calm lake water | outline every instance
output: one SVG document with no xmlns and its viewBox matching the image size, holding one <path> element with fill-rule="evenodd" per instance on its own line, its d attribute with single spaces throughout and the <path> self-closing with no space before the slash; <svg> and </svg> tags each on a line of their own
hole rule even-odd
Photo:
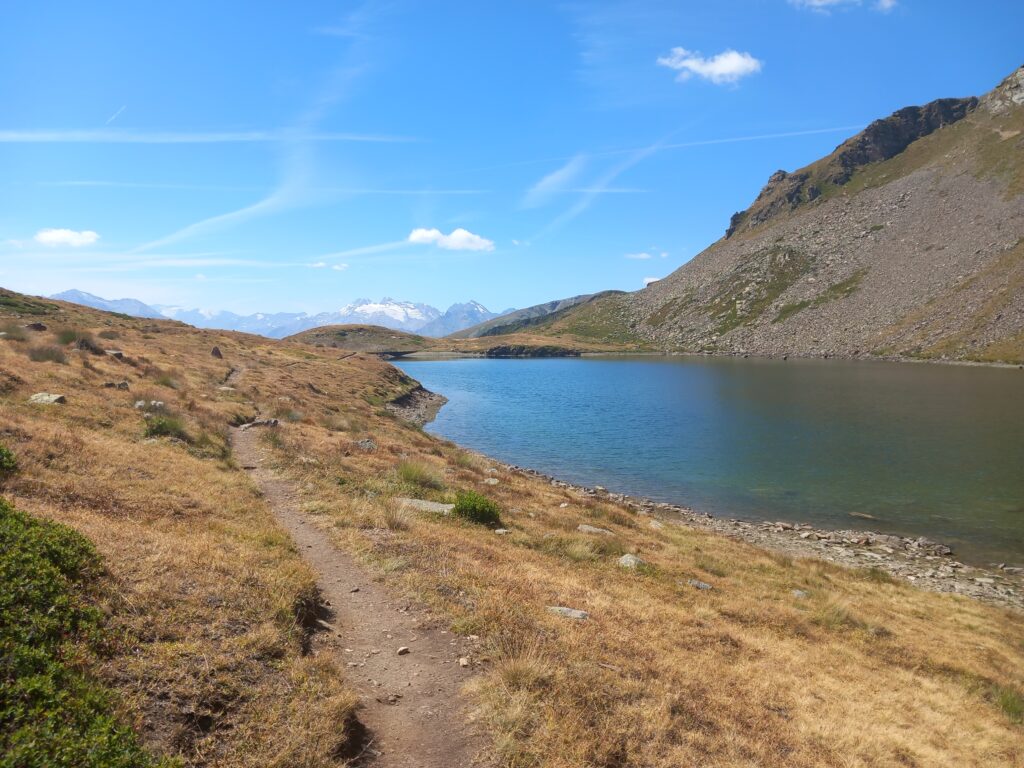
<svg viewBox="0 0 1024 768">
<path fill-rule="evenodd" d="M 450 400 L 427 430 L 478 451 L 576 483 L 687 505 L 718 515 L 755 519 L 802 521 L 829 528 L 855 528 L 927 536 L 951 545 L 966 561 L 1024 563 L 1024 372 L 1014 369 L 844 361 L 776 361 L 718 358 L 651 358 L 589 357 L 578 359 L 487 360 L 481 359 L 400 361 L 401 369 Z M 872 514 L 877 521 L 861 520 L 850 513 Z"/>
</svg>

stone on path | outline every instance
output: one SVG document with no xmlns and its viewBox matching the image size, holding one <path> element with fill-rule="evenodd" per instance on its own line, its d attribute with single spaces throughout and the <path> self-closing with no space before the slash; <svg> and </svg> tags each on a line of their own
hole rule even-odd
<svg viewBox="0 0 1024 768">
<path fill-rule="evenodd" d="M 28 400 L 28 402 L 38 404 L 62 404 L 66 403 L 66 397 L 62 394 L 57 394 L 44 392 L 40 392 L 32 395 Z"/>
<path fill-rule="evenodd" d="M 401 646 L 403 647 L 399 647 L 397 651 L 397 655 L 406 655 L 410 653 L 410 648 L 406 646 Z"/>
<path fill-rule="evenodd" d="M 275 418 L 269 419 L 258 419 L 248 423 L 240 425 L 239 429 L 243 431 L 256 427 L 263 427 L 276 428 L 279 424 L 279 420 Z"/>
</svg>

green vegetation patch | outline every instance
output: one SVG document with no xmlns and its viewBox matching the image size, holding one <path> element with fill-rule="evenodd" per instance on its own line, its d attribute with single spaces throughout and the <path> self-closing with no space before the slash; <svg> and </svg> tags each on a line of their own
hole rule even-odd
<svg viewBox="0 0 1024 768">
<path fill-rule="evenodd" d="M 146 420 L 145 437 L 172 437 L 186 442 L 190 442 L 191 438 L 181 420 L 174 416 L 163 414 L 152 414 Z"/>
<path fill-rule="evenodd" d="M 755 276 L 746 272 L 733 278 L 711 302 L 708 313 L 719 322 L 715 330 L 718 335 L 723 335 L 743 324 L 755 321 L 787 290 L 811 269 L 811 259 L 807 254 L 791 247 L 775 244 L 758 253 L 756 258 L 749 259 L 752 265 L 763 265 L 763 276 Z"/>
<path fill-rule="evenodd" d="M 0 478 L 12 474 L 18 470 L 18 462 L 14 453 L 6 446 L 0 444 Z"/>
<path fill-rule="evenodd" d="M 58 309 L 57 305 L 35 299 L 8 291 L 0 289 L 0 309 L 22 315 L 43 315 Z"/>
<path fill-rule="evenodd" d="M 63 364 L 67 364 L 67 357 L 63 349 L 55 346 L 41 346 L 30 348 L 27 353 L 29 359 L 35 362 L 53 362 Z"/>
<path fill-rule="evenodd" d="M 465 491 L 457 494 L 453 514 L 461 518 L 477 524 L 495 526 L 500 525 L 500 509 L 495 502 L 483 495 L 473 491 Z"/>
<path fill-rule="evenodd" d="M 101 562 L 91 543 L 69 527 L 28 517 L 0 499 L 0 632 L 0 768 L 50 768 L 56 766 L 83 768 L 131 768 L 166 764 L 153 759 L 140 746 L 134 733 L 116 718 L 113 694 L 89 676 L 82 661 L 98 651 L 105 640 L 102 614 L 92 603 L 90 591 L 101 572 Z"/>
<path fill-rule="evenodd" d="M 858 290 L 862 281 L 868 270 L 864 268 L 859 270 L 845 280 L 831 286 L 824 292 L 814 299 L 787 304 L 782 307 L 772 322 L 777 323 L 783 322 L 808 307 L 817 307 L 849 296 Z"/>
</svg>

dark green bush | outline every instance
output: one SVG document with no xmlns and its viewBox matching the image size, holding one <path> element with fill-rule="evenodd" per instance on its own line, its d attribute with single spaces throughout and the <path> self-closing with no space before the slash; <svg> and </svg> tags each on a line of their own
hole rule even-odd
<svg viewBox="0 0 1024 768">
<path fill-rule="evenodd" d="M 453 513 L 457 516 L 475 523 L 485 525 L 500 525 L 500 509 L 495 502 L 483 495 L 473 491 L 464 491 L 457 494 Z"/>
<path fill-rule="evenodd" d="M 67 345 L 78 342 L 82 338 L 87 335 L 79 331 L 72 329 L 63 329 L 55 332 L 55 337 L 58 343 L 63 345 Z"/>
<path fill-rule="evenodd" d="M 146 420 L 145 437 L 159 437 L 163 436 L 176 438 L 190 443 L 190 437 L 186 430 L 182 421 L 178 418 L 174 416 L 162 414 L 153 414 Z"/>
<path fill-rule="evenodd" d="M 98 651 L 105 637 L 101 612 L 91 605 L 90 587 L 101 571 L 101 562 L 90 542 L 69 527 L 28 517 L 0 499 L 0 634 L 0 768 L 80 767 L 85 768 L 138 768 L 157 764 L 139 745 L 134 733 L 114 717 L 115 701 L 113 694 L 87 675 L 81 660 Z"/>
<path fill-rule="evenodd" d="M 4 445 L 0 444 L 0 477 L 11 474 L 17 471 L 18 467 L 17 459 L 14 453 Z"/>
<path fill-rule="evenodd" d="M 55 362 L 61 364 L 67 364 L 67 359 L 66 354 L 61 348 L 53 346 L 43 346 L 41 347 L 33 347 L 29 349 L 27 353 L 29 358 L 35 362 Z"/>
</svg>

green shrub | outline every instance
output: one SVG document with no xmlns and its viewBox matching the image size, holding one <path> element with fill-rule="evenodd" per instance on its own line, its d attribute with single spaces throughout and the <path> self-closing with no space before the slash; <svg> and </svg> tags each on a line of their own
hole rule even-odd
<svg viewBox="0 0 1024 768">
<path fill-rule="evenodd" d="M 397 470 L 399 478 L 405 482 L 425 488 L 439 490 L 445 487 L 442 478 L 427 464 L 421 462 L 405 460 L 400 463 Z"/>
<path fill-rule="evenodd" d="M 41 347 L 33 347 L 29 349 L 27 353 L 29 358 L 35 362 L 53 362 L 61 364 L 67 364 L 67 358 L 65 352 L 58 347 L 52 346 L 43 346 Z"/>
<path fill-rule="evenodd" d="M 101 571 L 101 562 L 90 542 L 72 529 L 52 522 L 37 520 L 15 510 L 0 498 L 0 608 L 0 768 L 41 768 L 45 766 L 138 768 L 160 765 L 142 750 L 133 732 L 115 718 L 115 696 L 86 673 L 82 660 L 99 651 L 105 639 L 102 613 L 91 605 L 89 590 Z"/>
<path fill-rule="evenodd" d="M 18 463 L 15 454 L 8 448 L 0 443 L 0 477 L 14 473 L 18 468 Z"/>
<path fill-rule="evenodd" d="M 81 339 L 89 335 L 88 334 L 72 329 L 62 329 L 55 332 L 55 337 L 58 343 L 63 345 L 67 345 L 78 342 Z"/>
<path fill-rule="evenodd" d="M 145 437 L 159 437 L 163 436 L 176 438 L 190 443 L 190 437 L 185 429 L 184 425 L 180 419 L 174 416 L 162 414 L 153 414 L 146 420 Z"/>
<path fill-rule="evenodd" d="M 98 333 L 98 336 L 106 340 L 114 340 L 120 338 L 120 334 L 115 330 L 109 329 L 111 330 L 104 330 Z"/>
<path fill-rule="evenodd" d="M 3 326 L 2 330 L 5 334 L 4 339 L 11 341 L 27 341 L 28 335 L 24 328 L 12 323 Z"/>
<path fill-rule="evenodd" d="M 500 509 L 495 502 L 483 495 L 473 491 L 458 492 L 453 512 L 457 516 L 475 523 L 485 525 L 500 525 Z"/>
</svg>

